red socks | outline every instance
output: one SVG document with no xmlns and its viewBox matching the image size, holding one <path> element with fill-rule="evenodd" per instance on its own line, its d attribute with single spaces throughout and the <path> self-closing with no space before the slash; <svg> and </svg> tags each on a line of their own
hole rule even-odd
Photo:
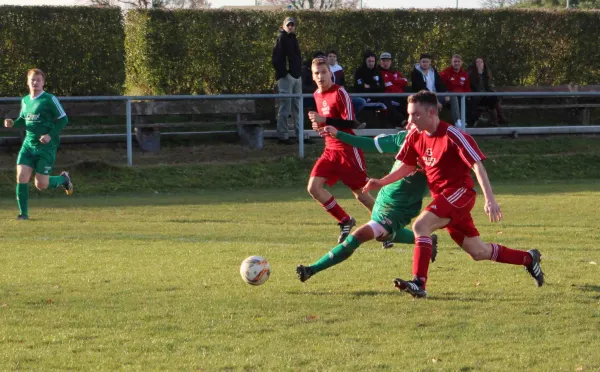
<svg viewBox="0 0 600 372">
<path fill-rule="evenodd" d="M 415 236 L 415 245 L 413 257 L 413 275 L 420 279 L 424 287 L 427 280 L 428 272 L 429 265 L 432 254 L 432 241 L 431 237 L 427 236 Z"/>
<path fill-rule="evenodd" d="M 526 266 L 531 264 L 532 260 L 531 256 L 528 252 L 524 251 L 511 249 L 500 244 L 490 243 L 492 247 L 492 255 L 490 259 L 493 261 L 501 263 L 506 263 L 516 265 L 521 265 Z"/>
<path fill-rule="evenodd" d="M 350 217 L 344 210 L 337 202 L 333 196 L 328 200 L 328 201 L 322 204 L 323 208 L 329 213 L 339 222 L 346 222 Z"/>
</svg>

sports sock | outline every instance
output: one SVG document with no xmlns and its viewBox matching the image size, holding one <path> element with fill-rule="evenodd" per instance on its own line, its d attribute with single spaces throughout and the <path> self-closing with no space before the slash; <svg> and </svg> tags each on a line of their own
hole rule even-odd
<svg viewBox="0 0 600 372">
<path fill-rule="evenodd" d="M 415 246 L 413 256 L 413 275 L 420 279 L 424 287 L 427 280 L 428 272 L 429 265 L 432 254 L 432 240 L 430 236 L 415 236 Z"/>
<path fill-rule="evenodd" d="M 339 244 L 321 258 L 316 262 L 310 266 L 314 271 L 316 273 L 320 271 L 324 270 L 341 262 L 345 260 L 351 256 L 356 249 L 360 246 L 361 242 L 356 238 L 352 235 L 349 235 L 343 243 Z"/>
<path fill-rule="evenodd" d="M 17 183 L 16 190 L 16 196 L 19 208 L 20 214 L 24 216 L 28 216 L 28 207 L 29 187 L 29 183 Z"/>
<path fill-rule="evenodd" d="M 328 202 L 322 203 L 323 208 L 329 213 L 339 222 L 346 222 L 350 217 L 344 210 L 337 202 L 333 196 L 327 201 Z"/>
<path fill-rule="evenodd" d="M 61 186 L 66 182 L 66 178 L 64 176 L 60 175 L 61 176 L 50 176 L 49 179 L 49 184 L 48 188 L 52 189 Z"/>
<path fill-rule="evenodd" d="M 496 262 L 517 265 L 522 265 L 526 266 L 532 263 L 532 258 L 530 254 L 526 251 L 512 249 L 495 243 L 490 243 L 492 247 L 492 255 L 490 259 L 491 260 Z"/>
<path fill-rule="evenodd" d="M 410 244 L 415 242 L 415 236 L 412 230 L 405 228 L 403 228 L 403 229 L 397 232 L 395 236 L 393 242 L 398 243 Z"/>
</svg>

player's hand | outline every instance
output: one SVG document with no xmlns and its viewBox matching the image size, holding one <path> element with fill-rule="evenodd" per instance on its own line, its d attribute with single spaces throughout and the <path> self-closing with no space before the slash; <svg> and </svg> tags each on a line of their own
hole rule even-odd
<svg viewBox="0 0 600 372">
<path fill-rule="evenodd" d="M 50 142 L 51 140 L 51 136 L 47 134 L 40 136 L 40 141 L 42 144 L 46 144 Z"/>
<path fill-rule="evenodd" d="M 4 122 L 4 126 L 7 128 L 12 128 L 14 125 L 14 121 L 11 119 L 5 119 Z"/>
<path fill-rule="evenodd" d="M 326 126 L 322 128 L 324 135 L 330 135 L 330 136 L 335 138 L 339 130 L 332 126 Z"/>
<path fill-rule="evenodd" d="M 364 88 L 369 89 L 370 89 L 370 85 L 366 84 L 364 84 Z"/>
<path fill-rule="evenodd" d="M 371 190 L 379 189 L 383 186 L 380 179 L 377 179 L 371 178 L 363 188 L 362 191 L 363 193 L 367 193 Z"/>
<path fill-rule="evenodd" d="M 486 200 L 484 208 L 485 213 L 488 215 L 490 222 L 499 222 L 502 218 L 502 213 L 499 204 L 494 200 L 488 201 L 490 200 Z"/>
<path fill-rule="evenodd" d="M 312 111 L 311 110 L 308 114 L 309 118 L 312 122 L 323 123 L 327 122 L 326 121 L 326 118 L 318 114 L 318 112 Z"/>
</svg>

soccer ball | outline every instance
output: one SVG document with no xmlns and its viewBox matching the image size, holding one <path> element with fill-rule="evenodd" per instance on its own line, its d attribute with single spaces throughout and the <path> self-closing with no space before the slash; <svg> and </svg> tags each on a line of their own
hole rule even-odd
<svg viewBox="0 0 600 372">
<path fill-rule="evenodd" d="M 271 271 L 271 267 L 268 261 L 264 257 L 258 256 L 250 256 L 243 261 L 240 268 L 240 272 L 241 276 L 245 282 L 251 285 L 260 285 L 264 283 L 269 279 Z"/>
</svg>

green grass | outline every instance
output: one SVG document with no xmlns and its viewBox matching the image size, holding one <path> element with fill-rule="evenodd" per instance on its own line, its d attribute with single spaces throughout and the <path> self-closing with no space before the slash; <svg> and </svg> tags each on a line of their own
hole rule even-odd
<svg viewBox="0 0 600 372">
<path fill-rule="evenodd" d="M 148 194 L 135 196 L 31 198 L 31 221 L 14 221 L 16 202 L 0 198 L 0 370 L 244 370 L 263 371 L 267 370 L 525 371 L 590 371 L 600 369 L 600 277 L 598 241 L 600 231 L 595 203 L 600 196 L 598 182 L 581 182 L 533 186 L 527 183 L 495 186 L 506 220 L 496 225 L 486 223 L 480 198 L 473 212 L 483 238 L 519 249 L 540 248 L 548 284 L 538 289 L 522 267 L 474 261 L 454 246 L 446 233 L 441 231 L 439 259 L 431 267 L 428 299 L 415 301 L 391 287 L 391 278 L 411 275 L 411 246 L 383 250 L 375 241 L 365 244 L 346 262 L 317 275 L 305 284 L 296 281 L 294 266 L 314 261 L 330 249 L 338 234 L 332 220 L 301 188 L 259 191 L 210 191 L 176 195 Z M 260 288 L 242 283 L 238 268 L 245 256 L 266 255 L 273 268 L 272 278 Z M 368 221 L 368 213 L 341 188 L 335 190 L 342 204 L 361 222 Z"/>
</svg>

